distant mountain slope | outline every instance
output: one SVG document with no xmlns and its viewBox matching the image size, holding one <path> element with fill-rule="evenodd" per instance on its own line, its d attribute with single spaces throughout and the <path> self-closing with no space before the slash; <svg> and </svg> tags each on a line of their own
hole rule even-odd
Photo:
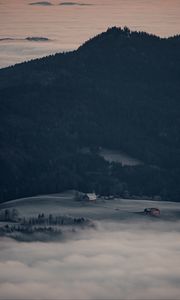
<svg viewBox="0 0 180 300">
<path fill-rule="evenodd" d="M 41 192 L 54 192 L 68 188 L 78 188 L 91 189 L 97 187 L 102 178 L 86 175 L 90 172 L 105 174 L 109 177 L 106 164 L 95 152 L 99 146 L 113 149 L 119 149 L 144 162 L 146 168 L 159 168 L 162 185 L 159 190 L 155 189 L 151 194 L 156 194 L 165 190 L 176 190 L 174 198 L 179 198 L 179 191 L 177 187 L 180 171 L 180 37 L 176 36 L 168 39 L 164 39 L 141 32 L 132 32 L 127 28 L 121 29 L 114 27 L 88 41 L 76 51 L 47 57 L 0 70 L 0 144 L 1 150 L 0 154 L 1 176 L 1 200 L 27 195 L 31 195 Z M 81 153 L 81 148 L 89 146 L 93 150 L 90 156 Z M 119 182 L 126 181 L 127 175 L 122 178 L 118 177 Z M 168 178 L 168 174 L 173 178 L 173 182 Z"/>
</svg>

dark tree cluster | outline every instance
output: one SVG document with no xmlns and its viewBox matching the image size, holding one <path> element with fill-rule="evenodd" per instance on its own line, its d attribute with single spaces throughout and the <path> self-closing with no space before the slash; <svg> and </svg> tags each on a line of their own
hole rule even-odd
<svg viewBox="0 0 180 300">
<path fill-rule="evenodd" d="M 50 225 L 54 226 L 61 225 L 72 225 L 79 224 L 83 225 L 88 224 L 90 223 L 89 219 L 87 219 L 83 217 L 62 216 L 56 216 L 52 214 L 49 214 L 47 217 L 43 212 L 41 215 L 40 213 L 37 217 L 23 218 L 20 223 L 23 226 L 28 226 L 43 225 L 45 226 Z"/>
<path fill-rule="evenodd" d="M 14 208 L 12 209 L 6 209 L 0 210 L 0 222 L 17 222 L 19 218 L 19 214 L 17 210 Z"/>
<path fill-rule="evenodd" d="M 37 226 L 32 227 L 32 226 L 12 225 L 10 225 L 6 224 L 4 227 L 0 227 L 0 234 L 1 236 L 5 236 L 10 234 L 17 233 L 29 234 L 38 233 L 59 234 L 58 235 L 62 233 L 63 232 L 59 229 L 61 228 L 55 228 L 51 226 L 35 227 Z"/>
</svg>

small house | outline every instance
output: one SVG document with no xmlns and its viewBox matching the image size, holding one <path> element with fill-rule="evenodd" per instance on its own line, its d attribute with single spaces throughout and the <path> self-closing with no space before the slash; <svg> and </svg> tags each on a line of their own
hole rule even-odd
<svg viewBox="0 0 180 300">
<path fill-rule="evenodd" d="M 148 215 L 158 217 L 160 216 L 160 210 L 157 208 L 145 208 L 144 211 L 145 214 Z"/>
<path fill-rule="evenodd" d="M 96 203 L 97 197 L 98 196 L 94 193 L 88 193 L 76 192 L 75 195 L 74 199 L 77 201 L 87 202 Z"/>
<path fill-rule="evenodd" d="M 98 196 L 94 193 L 87 193 L 87 197 L 88 201 L 92 203 L 96 203 L 97 197 Z"/>
</svg>

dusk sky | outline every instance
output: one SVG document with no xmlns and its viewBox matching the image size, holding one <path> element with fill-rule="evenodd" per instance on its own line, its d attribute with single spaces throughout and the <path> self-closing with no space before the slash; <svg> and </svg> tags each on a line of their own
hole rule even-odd
<svg viewBox="0 0 180 300">
<path fill-rule="evenodd" d="M 180 0 L 83 0 L 73 1 L 77 5 L 58 5 L 66 1 L 56 0 L 49 0 L 49 5 L 43 5 L 43 3 L 34 5 L 29 4 L 42 1 L 35 0 L 0 0 L 0 68 L 9 65 L 36 57 L 40 57 L 48 54 L 68 50 L 75 49 L 81 44 L 89 38 L 103 31 L 112 26 L 127 26 L 134 30 L 140 30 L 166 37 L 172 35 L 180 33 Z M 44 42 L 30 41 L 24 40 L 28 37 L 47 37 L 51 41 Z M 7 40 L 8 37 L 13 40 Z"/>
</svg>

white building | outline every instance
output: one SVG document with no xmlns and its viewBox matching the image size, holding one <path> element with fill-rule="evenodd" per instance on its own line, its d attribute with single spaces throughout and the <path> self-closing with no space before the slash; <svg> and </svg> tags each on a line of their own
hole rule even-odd
<svg viewBox="0 0 180 300">
<path fill-rule="evenodd" d="M 88 201 L 92 202 L 96 202 L 97 198 L 97 195 L 94 193 L 87 193 L 87 195 Z"/>
</svg>

